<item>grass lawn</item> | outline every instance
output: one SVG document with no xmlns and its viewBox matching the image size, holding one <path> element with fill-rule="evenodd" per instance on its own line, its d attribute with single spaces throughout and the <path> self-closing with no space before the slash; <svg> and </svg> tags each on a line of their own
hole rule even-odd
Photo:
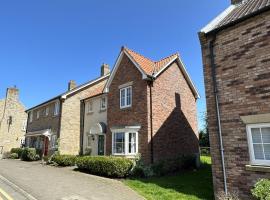
<svg viewBox="0 0 270 200">
<path fill-rule="evenodd" d="M 157 177 L 145 179 L 128 179 L 123 182 L 143 196 L 148 200 L 200 200 L 198 199 L 212 200 L 213 198 L 212 173 L 211 175 L 211 158 L 206 156 L 202 156 L 201 159 L 202 163 L 202 167 L 196 171 L 184 172 L 180 174 L 171 176 Z"/>
</svg>

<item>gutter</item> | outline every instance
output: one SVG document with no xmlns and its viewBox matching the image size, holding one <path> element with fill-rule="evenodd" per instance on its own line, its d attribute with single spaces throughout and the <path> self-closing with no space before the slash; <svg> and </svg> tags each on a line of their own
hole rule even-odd
<svg viewBox="0 0 270 200">
<path fill-rule="evenodd" d="M 217 84 L 216 77 L 216 68 L 214 54 L 214 44 L 216 40 L 216 34 L 213 34 L 213 38 L 212 39 L 209 43 L 209 47 L 211 64 L 211 68 L 214 93 L 215 99 L 216 113 L 218 132 L 219 139 L 220 145 L 221 161 L 223 174 L 224 186 L 224 191 L 227 197 L 228 194 L 226 172 L 224 154 L 224 150 L 222 134 L 221 122 L 220 115 L 219 100 Z"/>
</svg>

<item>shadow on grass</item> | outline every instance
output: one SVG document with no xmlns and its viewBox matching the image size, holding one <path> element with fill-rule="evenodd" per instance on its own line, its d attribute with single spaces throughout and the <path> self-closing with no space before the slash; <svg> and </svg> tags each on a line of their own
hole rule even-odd
<svg viewBox="0 0 270 200">
<path fill-rule="evenodd" d="M 136 181 L 136 185 L 134 188 L 138 187 L 138 191 L 142 194 L 150 189 L 158 191 L 164 189 L 175 192 L 175 199 L 181 199 L 181 197 L 186 195 L 190 196 L 190 199 L 204 199 L 211 200 L 214 198 L 213 193 L 212 175 L 211 170 L 211 164 L 206 162 L 201 165 L 200 169 L 192 171 L 187 171 L 170 176 L 156 177 L 145 179 L 130 179 Z M 138 181 L 142 183 L 146 187 L 152 187 L 150 188 L 145 188 L 141 190 L 142 187 L 138 186 Z M 152 195 L 150 199 L 164 199 L 161 197 L 156 197 Z M 144 195 L 148 196 L 149 194 Z M 160 187 L 160 189 L 157 188 Z M 161 194 L 162 196 L 162 191 Z"/>
</svg>

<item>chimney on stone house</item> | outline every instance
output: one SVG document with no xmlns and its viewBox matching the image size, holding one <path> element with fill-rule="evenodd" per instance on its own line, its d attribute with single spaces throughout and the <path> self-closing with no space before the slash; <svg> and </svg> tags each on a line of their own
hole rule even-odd
<svg viewBox="0 0 270 200">
<path fill-rule="evenodd" d="M 15 86 L 13 87 L 7 88 L 6 95 L 6 99 L 12 101 L 18 101 L 19 99 L 19 89 Z"/>
<path fill-rule="evenodd" d="M 110 68 L 108 64 L 103 63 L 101 67 L 101 76 L 104 76 L 110 73 Z"/>
<path fill-rule="evenodd" d="M 77 86 L 75 81 L 74 80 L 70 80 L 68 84 L 68 91 L 72 90 L 73 89 Z"/>
<path fill-rule="evenodd" d="M 231 0 L 231 4 L 234 5 L 238 4 L 243 2 L 243 0 Z"/>
</svg>

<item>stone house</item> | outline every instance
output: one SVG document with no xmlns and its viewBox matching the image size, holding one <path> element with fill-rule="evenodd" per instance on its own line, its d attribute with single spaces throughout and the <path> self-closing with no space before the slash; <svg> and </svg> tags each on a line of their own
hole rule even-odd
<svg viewBox="0 0 270 200">
<path fill-rule="evenodd" d="M 31 108 L 26 111 L 28 114 L 28 118 L 26 138 L 26 146 L 33 147 L 41 149 L 44 155 L 52 154 L 57 148 L 62 154 L 72 154 L 76 155 L 79 154 L 81 141 L 80 137 L 82 129 L 81 124 L 81 100 L 85 99 L 91 93 L 105 83 L 109 76 L 109 71 L 108 67 L 103 65 L 101 71 L 101 76 L 98 78 L 77 87 L 74 81 L 70 81 L 68 85 L 68 91 L 38 105 Z"/>
<path fill-rule="evenodd" d="M 24 105 L 20 102 L 19 97 L 19 90 L 16 88 L 7 88 L 6 94 L 5 98 L 0 100 L 0 154 L 11 150 L 11 148 L 16 148 L 22 146 L 24 143 L 24 137 L 26 129 L 27 118 Z"/>
<path fill-rule="evenodd" d="M 104 93 L 107 94 L 107 130 L 105 143 L 106 155 L 133 157 L 139 153 L 145 163 L 151 163 L 159 161 L 165 158 L 173 158 L 182 154 L 194 154 L 198 155 L 199 151 L 197 123 L 196 100 L 200 97 L 178 54 L 174 54 L 156 62 L 149 59 L 127 48 L 123 47 L 118 57 L 113 70 L 104 88 Z"/>
<path fill-rule="evenodd" d="M 256 181 L 261 178 L 270 178 L 270 61 L 270 0 L 232 0 L 230 6 L 222 13 L 200 31 L 199 36 L 201 44 L 204 70 L 208 118 L 209 122 L 209 128 L 212 160 L 213 162 L 212 166 L 214 187 L 216 196 L 219 192 L 231 193 L 236 191 L 239 195 L 240 199 L 252 199 L 250 190 Z"/>
</svg>

